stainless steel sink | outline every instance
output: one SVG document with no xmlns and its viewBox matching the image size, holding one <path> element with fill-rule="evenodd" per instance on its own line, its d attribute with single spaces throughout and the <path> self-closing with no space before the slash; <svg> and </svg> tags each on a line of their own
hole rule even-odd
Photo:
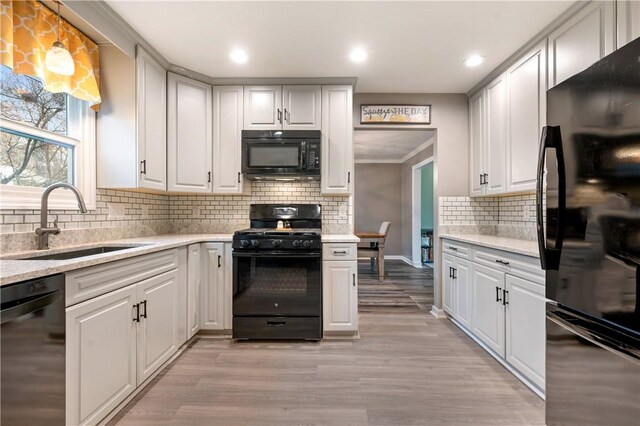
<svg viewBox="0 0 640 426">
<path fill-rule="evenodd" d="M 65 260 L 78 258 L 118 251 L 139 247 L 144 246 L 139 244 L 140 245 L 114 246 L 102 246 L 56 253 L 32 256 L 28 256 L 12 259 L 15 260 Z"/>
</svg>

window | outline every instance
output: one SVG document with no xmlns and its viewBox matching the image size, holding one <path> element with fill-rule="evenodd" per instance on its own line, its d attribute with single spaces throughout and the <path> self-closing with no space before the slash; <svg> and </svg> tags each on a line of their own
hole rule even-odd
<svg viewBox="0 0 640 426">
<path fill-rule="evenodd" d="M 95 114 L 86 103 L 63 93 L 52 93 L 45 90 L 42 83 L 34 77 L 14 73 L 8 67 L 0 66 L 0 185 L 3 209 L 30 209 L 39 207 L 42 188 L 57 182 L 67 182 L 75 185 L 81 190 L 88 206 L 95 206 L 95 178 L 94 139 Z M 76 204 L 72 196 L 64 191 L 52 192 L 50 205 L 56 209 L 73 209 Z"/>
</svg>

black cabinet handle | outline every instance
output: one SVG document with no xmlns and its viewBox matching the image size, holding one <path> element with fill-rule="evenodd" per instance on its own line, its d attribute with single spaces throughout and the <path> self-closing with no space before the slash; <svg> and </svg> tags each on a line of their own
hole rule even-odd
<svg viewBox="0 0 640 426">
<path fill-rule="evenodd" d="M 147 318 L 147 300 L 145 300 L 139 304 L 144 307 L 144 312 L 139 316 L 142 318 Z"/>
<path fill-rule="evenodd" d="M 458 268 L 453 268 L 453 277 L 451 278 L 456 279 L 457 279 L 457 273 L 456 275 L 457 269 Z"/>
<path fill-rule="evenodd" d="M 509 303 L 507 299 L 507 297 L 509 293 L 507 290 L 503 290 L 503 296 L 502 298 L 503 306 L 506 305 L 510 304 Z"/>
<path fill-rule="evenodd" d="M 355 288 L 356 284 L 356 274 L 353 274 L 352 283 L 354 284 L 352 284 Z"/>
<path fill-rule="evenodd" d="M 496 259 L 495 262 L 503 265 L 508 266 L 510 263 L 508 261 L 504 261 L 500 259 Z"/>
<path fill-rule="evenodd" d="M 135 311 L 135 315 L 133 319 L 134 322 L 140 322 L 140 304 L 138 303 L 134 305 L 133 306 L 133 307 Z"/>
<path fill-rule="evenodd" d="M 485 185 L 488 184 L 488 174 L 486 173 L 483 174 L 484 179 L 484 183 Z"/>
<path fill-rule="evenodd" d="M 281 327 L 286 326 L 286 322 L 284 321 L 267 321 L 267 326 L 270 327 Z"/>
<path fill-rule="evenodd" d="M 237 175 L 237 182 L 240 183 L 241 181 L 241 172 L 238 172 Z"/>
<path fill-rule="evenodd" d="M 140 173 L 142 174 L 146 174 L 146 160 L 143 160 L 139 163 L 141 163 Z"/>
<path fill-rule="evenodd" d="M 348 172 L 348 183 L 350 183 L 351 179 L 351 172 Z"/>
<path fill-rule="evenodd" d="M 222 267 L 221 266 L 221 255 L 218 255 L 218 268 Z"/>
<path fill-rule="evenodd" d="M 208 174 L 208 183 L 212 182 L 211 181 L 211 171 L 209 171 Z"/>
<path fill-rule="evenodd" d="M 285 120 L 286 120 L 289 125 L 290 123 L 290 114 L 286 108 L 285 108 L 284 112 Z"/>
<path fill-rule="evenodd" d="M 483 173 L 479 174 L 480 180 L 480 184 L 481 186 L 484 185 L 483 178 L 483 174 L 481 174 Z"/>
<path fill-rule="evenodd" d="M 501 291 L 500 287 L 496 287 L 496 302 L 501 302 L 502 300 L 500 296 L 501 295 Z"/>
<path fill-rule="evenodd" d="M 277 119 L 280 123 L 281 125 L 282 123 L 282 112 L 278 107 L 277 112 Z"/>
<path fill-rule="evenodd" d="M 453 268 L 451 267 L 449 267 L 449 278 L 453 278 Z"/>
</svg>

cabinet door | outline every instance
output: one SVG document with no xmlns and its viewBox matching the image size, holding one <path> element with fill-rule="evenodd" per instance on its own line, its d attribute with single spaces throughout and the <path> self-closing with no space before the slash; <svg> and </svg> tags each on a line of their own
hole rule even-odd
<svg viewBox="0 0 640 426">
<path fill-rule="evenodd" d="M 594 1 L 582 9 L 548 36 L 549 56 L 549 88 L 553 87 L 570 77 L 582 71 L 614 50 L 615 32 L 615 1 Z"/>
<path fill-rule="evenodd" d="M 442 270 L 441 274 L 442 280 L 442 300 L 443 308 L 446 312 L 455 317 L 454 304 L 454 298 L 455 290 L 453 280 L 454 257 L 448 254 L 443 253 L 442 258 Z"/>
<path fill-rule="evenodd" d="M 471 304 L 472 300 L 471 283 L 471 263 L 467 260 L 455 258 L 454 273 L 454 284 L 456 288 L 455 294 L 454 311 L 454 316 L 461 324 L 471 330 L 472 318 L 472 308 Z"/>
<path fill-rule="evenodd" d="M 509 85 L 507 123 L 507 187 L 508 191 L 515 192 L 535 189 L 537 173 L 537 158 L 542 129 L 546 122 L 546 88 L 545 43 L 541 43 L 515 63 L 507 72 Z"/>
<path fill-rule="evenodd" d="M 188 282 L 187 295 L 187 338 L 194 336 L 200 328 L 200 307 L 201 285 L 201 255 L 200 244 L 193 244 L 188 246 L 188 269 L 187 278 Z"/>
<path fill-rule="evenodd" d="M 503 74 L 487 86 L 486 91 L 486 140 L 485 147 L 486 151 L 485 156 L 486 161 L 485 166 L 485 194 L 498 194 L 506 192 L 506 158 L 505 151 L 506 145 L 505 141 L 506 133 L 506 106 L 507 84 L 506 74 Z"/>
<path fill-rule="evenodd" d="M 205 243 L 203 246 L 203 264 L 202 287 L 203 293 L 201 299 L 201 329 L 206 330 L 224 330 L 224 311 L 225 289 L 224 276 L 224 247 L 223 243 Z"/>
<path fill-rule="evenodd" d="M 321 86 L 305 85 L 298 85 L 294 86 L 283 86 L 284 119 L 283 128 L 289 130 L 321 130 Z"/>
<path fill-rule="evenodd" d="M 167 149 L 166 138 L 166 71 L 142 49 L 138 46 L 136 60 L 136 89 L 137 93 L 136 100 L 138 160 L 138 183 L 139 187 L 166 191 L 167 184 L 166 153 Z"/>
<path fill-rule="evenodd" d="M 469 127 L 470 149 L 470 196 L 479 196 L 483 194 L 484 189 L 482 173 L 484 173 L 485 137 L 485 93 L 484 89 L 469 99 Z"/>
<path fill-rule="evenodd" d="M 138 360 L 137 377 L 139 386 L 175 353 L 180 345 L 179 331 L 180 317 L 180 284 L 178 268 L 141 282 L 137 284 L 138 292 L 138 300 L 140 304 L 140 322 L 138 326 L 137 354 Z"/>
<path fill-rule="evenodd" d="M 617 47 L 619 48 L 634 40 L 640 36 L 640 2 L 636 0 L 617 0 L 616 4 L 617 14 Z"/>
<path fill-rule="evenodd" d="M 213 88 L 213 111 L 214 115 L 213 132 L 213 193 L 238 194 L 243 193 L 243 180 L 241 174 L 241 140 L 243 113 L 243 86 L 219 86 Z"/>
<path fill-rule="evenodd" d="M 78 425 L 97 424 L 136 388 L 136 326 L 133 308 L 137 297 L 136 284 L 128 286 L 71 307 L 66 310 L 66 424 Z"/>
<path fill-rule="evenodd" d="M 211 192 L 212 168 L 212 116 L 211 107 L 212 101 L 211 86 L 176 74 L 168 73 L 167 145 L 168 161 L 168 190 L 201 193 Z"/>
<path fill-rule="evenodd" d="M 506 359 L 509 363 L 541 389 L 544 390 L 545 378 L 545 290 L 543 286 L 507 274 L 505 283 L 507 292 L 506 317 Z"/>
<path fill-rule="evenodd" d="M 324 331 L 358 331 L 358 306 L 357 265 L 357 261 L 323 261 L 323 327 Z"/>
<path fill-rule="evenodd" d="M 321 161 L 321 194 L 347 195 L 351 193 L 351 184 L 354 160 L 353 155 L 353 125 L 352 86 L 322 86 L 322 128 Z"/>
<path fill-rule="evenodd" d="M 244 130 L 277 130 L 282 129 L 283 122 L 282 99 L 282 86 L 244 86 Z"/>
<path fill-rule="evenodd" d="M 504 273 L 496 270 L 473 263 L 472 267 L 473 303 L 473 311 L 472 332 L 491 349 L 502 357 L 505 355 L 505 321 L 504 307 L 502 303 L 502 298 L 504 286 Z"/>
</svg>

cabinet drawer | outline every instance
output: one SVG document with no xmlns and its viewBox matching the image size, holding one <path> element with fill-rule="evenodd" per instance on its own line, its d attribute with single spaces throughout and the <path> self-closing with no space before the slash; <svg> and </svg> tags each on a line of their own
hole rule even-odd
<svg viewBox="0 0 640 426">
<path fill-rule="evenodd" d="M 476 247 L 473 254 L 474 262 L 478 263 L 509 274 L 540 284 L 545 284 L 545 275 L 540 265 L 539 259 L 532 257 L 481 247 Z"/>
<path fill-rule="evenodd" d="M 357 245 L 353 243 L 324 243 L 323 246 L 323 260 L 357 260 Z"/>
<path fill-rule="evenodd" d="M 469 247 L 459 242 L 455 242 L 450 240 L 442 239 L 442 249 L 443 253 L 449 253 L 456 256 L 467 259 L 470 258 L 470 251 Z"/>
<path fill-rule="evenodd" d="M 113 262 L 72 272 L 66 274 L 66 306 L 70 306 L 75 304 L 160 274 L 177 268 L 179 264 L 178 248 L 156 253 Z"/>
</svg>

